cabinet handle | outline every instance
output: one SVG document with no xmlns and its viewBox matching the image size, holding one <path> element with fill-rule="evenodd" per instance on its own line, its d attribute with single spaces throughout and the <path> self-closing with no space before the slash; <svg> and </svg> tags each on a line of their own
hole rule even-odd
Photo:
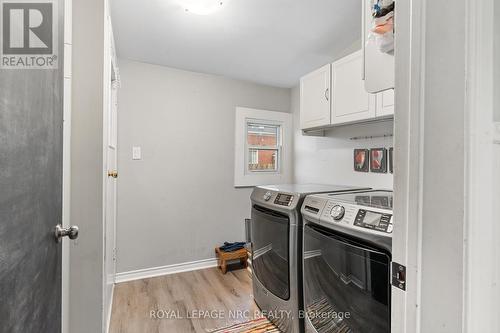
<svg viewBox="0 0 500 333">
<path fill-rule="evenodd" d="M 328 102 L 329 100 L 329 89 L 328 87 L 325 91 L 325 97 Z"/>
</svg>

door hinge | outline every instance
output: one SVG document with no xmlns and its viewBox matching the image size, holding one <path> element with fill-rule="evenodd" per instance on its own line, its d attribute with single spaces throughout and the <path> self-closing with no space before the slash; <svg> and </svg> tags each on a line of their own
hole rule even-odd
<svg viewBox="0 0 500 333">
<path fill-rule="evenodd" d="M 402 290 L 406 291 L 406 268 L 405 266 L 395 262 L 392 262 L 392 285 Z"/>
</svg>

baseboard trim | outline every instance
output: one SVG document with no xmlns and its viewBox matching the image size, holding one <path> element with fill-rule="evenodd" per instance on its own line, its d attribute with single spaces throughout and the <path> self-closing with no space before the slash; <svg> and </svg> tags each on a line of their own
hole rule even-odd
<svg viewBox="0 0 500 333">
<path fill-rule="evenodd" d="M 215 267 L 217 266 L 217 258 L 210 258 L 212 259 L 207 259 L 170 265 L 150 268 L 118 273 L 116 275 L 116 283 L 121 283 L 136 280 L 155 277 L 166 275 L 197 270 Z"/>
</svg>

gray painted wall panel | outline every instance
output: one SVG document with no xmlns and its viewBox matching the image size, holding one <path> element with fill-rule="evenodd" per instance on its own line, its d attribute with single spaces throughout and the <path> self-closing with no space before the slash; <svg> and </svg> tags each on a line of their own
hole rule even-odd
<svg viewBox="0 0 500 333">
<path fill-rule="evenodd" d="M 103 78 L 105 2 L 101 0 L 73 0 L 73 34 L 72 103 L 71 154 L 71 224 L 79 225 L 81 233 L 78 240 L 70 244 L 70 289 L 69 312 L 71 333 L 97 333 L 102 331 L 103 323 L 103 178 Z"/>
<path fill-rule="evenodd" d="M 58 70 L 34 70 L 18 69 L 0 70 L 0 332 L 16 333 L 61 332 L 61 245 L 54 242 L 53 229 L 57 223 L 61 223 L 62 205 L 62 131 L 63 109 L 62 89 L 63 73 L 62 21 L 61 19 L 59 37 L 59 57 L 60 61 Z M 63 12 L 61 0 L 59 11 Z"/>
</svg>

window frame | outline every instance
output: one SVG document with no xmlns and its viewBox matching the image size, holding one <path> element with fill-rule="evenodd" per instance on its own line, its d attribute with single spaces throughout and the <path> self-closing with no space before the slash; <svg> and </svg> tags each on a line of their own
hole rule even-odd
<svg viewBox="0 0 500 333">
<path fill-rule="evenodd" d="M 283 122 L 279 121 L 275 121 L 259 119 L 245 118 L 245 158 L 246 162 L 245 171 L 246 174 L 250 174 L 262 172 L 269 173 L 279 174 L 282 164 L 281 157 L 282 159 L 283 139 L 282 141 L 283 133 Z M 264 146 L 250 145 L 248 142 L 249 124 L 265 125 L 270 126 L 277 126 L 277 142 L 275 146 Z M 250 150 L 257 150 L 257 157 L 259 150 L 277 151 L 276 165 L 276 169 L 272 170 L 249 170 L 250 154 Z"/>
<path fill-rule="evenodd" d="M 248 187 L 267 184 L 278 184 L 287 183 L 291 182 L 292 144 L 293 129 L 292 124 L 292 114 L 285 112 L 273 111 L 256 109 L 241 107 L 237 107 L 235 119 L 235 150 L 234 187 Z M 248 145 L 248 127 L 251 123 L 275 126 L 279 126 L 277 147 Z M 276 170 L 249 170 L 249 157 L 251 148 L 259 150 L 277 150 Z"/>
</svg>

